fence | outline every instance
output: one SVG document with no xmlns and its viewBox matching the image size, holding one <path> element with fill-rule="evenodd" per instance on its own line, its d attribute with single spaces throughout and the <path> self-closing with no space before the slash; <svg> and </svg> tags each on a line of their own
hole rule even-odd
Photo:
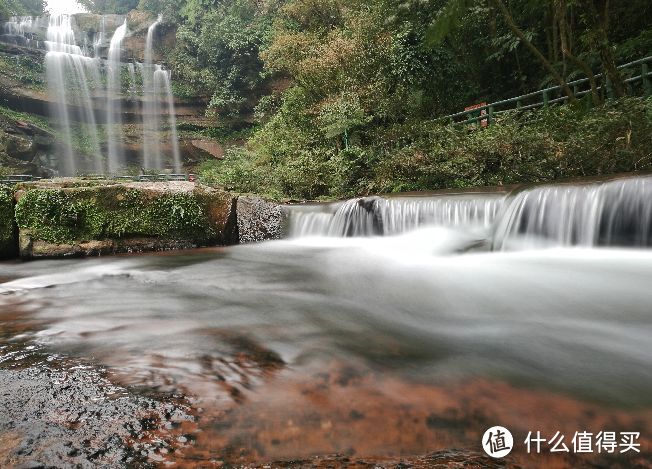
<svg viewBox="0 0 652 469">
<path fill-rule="evenodd" d="M 93 181 L 104 180 L 115 180 L 123 182 L 164 181 L 188 181 L 193 182 L 197 180 L 197 176 L 194 174 L 144 174 L 146 175 L 128 176 L 118 176 L 114 177 L 99 175 L 82 176 L 80 179 Z M 42 179 L 42 178 L 29 175 L 9 175 L 4 178 L 0 178 L 0 185 L 11 185 L 22 182 L 38 181 Z"/>
<path fill-rule="evenodd" d="M 449 121 L 453 123 L 471 124 L 485 120 L 489 125 L 497 115 L 512 109 L 524 110 L 547 106 L 556 103 L 563 103 L 571 98 L 564 94 L 561 86 L 554 86 L 523 95 L 487 104 L 436 119 L 436 121 Z M 646 96 L 652 95 L 652 55 L 648 57 L 621 65 L 617 68 L 624 72 L 626 86 L 629 94 L 642 94 Z M 582 78 L 568 83 L 576 97 L 582 97 L 591 93 L 589 78 Z M 603 74 L 596 74 L 595 78 L 599 84 L 597 89 L 608 97 L 612 97 L 611 86 L 608 79 L 603 80 Z M 592 103 L 587 98 L 586 102 L 589 107 Z"/>
</svg>

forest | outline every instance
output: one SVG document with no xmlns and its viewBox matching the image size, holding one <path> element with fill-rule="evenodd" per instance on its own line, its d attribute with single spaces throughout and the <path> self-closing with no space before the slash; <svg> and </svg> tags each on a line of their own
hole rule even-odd
<svg viewBox="0 0 652 469">
<path fill-rule="evenodd" d="M 174 31 L 176 42 L 164 52 L 177 97 L 204 100 L 207 116 L 215 121 L 216 132 L 229 148 L 223 161 L 208 160 L 197 168 L 204 180 L 236 191 L 261 193 L 276 198 L 319 199 L 374 193 L 520 183 L 648 169 L 652 166 L 650 102 L 641 88 L 629 89 L 625 82 L 631 70 L 619 70 L 616 66 L 648 56 L 652 48 L 652 4 L 646 0 L 615 2 L 607 0 L 370 0 L 80 0 L 89 11 L 99 13 L 125 13 L 134 8 L 163 16 L 164 27 Z M 531 112 L 512 111 L 501 114 L 496 125 L 483 129 L 436 120 L 475 104 L 493 102 L 557 85 L 569 104 Z M 38 2 L 7 3 L 12 13 L 35 12 Z M 567 82 L 588 77 L 586 92 L 579 97 Z M 193 126 L 180 121 L 179 129 L 193 132 Z"/>
</svg>

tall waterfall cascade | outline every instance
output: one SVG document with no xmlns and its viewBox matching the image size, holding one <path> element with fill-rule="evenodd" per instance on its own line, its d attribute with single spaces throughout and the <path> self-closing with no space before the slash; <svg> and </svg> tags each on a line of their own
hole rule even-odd
<svg viewBox="0 0 652 469">
<path fill-rule="evenodd" d="M 171 131 L 172 149 L 172 154 L 175 167 L 180 167 L 180 153 L 176 131 L 176 120 L 171 88 L 170 73 L 157 64 L 153 64 L 153 48 L 155 31 L 162 21 L 161 14 L 157 19 L 148 29 L 144 57 L 144 62 L 141 67 L 141 72 L 143 79 L 143 163 L 145 167 L 162 167 L 161 148 L 158 132 L 161 124 L 159 116 L 167 114 Z M 160 99 L 161 95 L 165 96 L 165 106 Z"/>
<path fill-rule="evenodd" d="M 168 171 L 181 172 L 181 159 L 176 128 L 176 119 L 170 71 L 153 61 L 157 27 L 163 22 L 161 17 L 151 24 L 147 32 L 143 61 L 127 60 L 123 42 L 132 34 L 124 17 L 113 31 L 103 16 L 95 31 L 81 31 L 76 24 L 74 15 L 61 14 L 35 18 L 27 17 L 14 17 L 2 25 L 0 40 L 30 47 L 45 49 L 45 69 L 52 124 L 57 128 L 61 146 L 54 165 L 55 174 L 66 176 L 87 173 L 118 175 L 124 172 L 129 165 L 146 170 Z M 126 141 L 134 135 L 127 135 L 123 129 L 126 122 L 142 126 L 142 151 L 134 153 L 134 143 Z"/>
<path fill-rule="evenodd" d="M 420 228 L 436 226 L 453 229 L 474 228 L 485 234 L 488 244 L 498 250 L 537 248 L 548 246 L 570 246 L 593 247 L 609 246 L 644 247 L 652 246 L 652 176 L 622 178 L 609 181 L 584 184 L 564 184 L 544 185 L 506 192 L 446 194 L 412 197 L 369 197 L 328 204 L 313 204 L 305 206 L 289 206 L 289 233 L 291 237 L 322 236 L 378 236 L 397 235 Z"/>
</svg>

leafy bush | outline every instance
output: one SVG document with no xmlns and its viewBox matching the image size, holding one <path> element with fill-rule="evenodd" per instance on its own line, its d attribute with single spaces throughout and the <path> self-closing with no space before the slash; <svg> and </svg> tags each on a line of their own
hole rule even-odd
<svg viewBox="0 0 652 469">
<path fill-rule="evenodd" d="M 438 189 L 548 181 L 561 178 L 582 177 L 652 169 L 652 99 L 626 98 L 589 111 L 580 105 L 568 105 L 527 112 L 510 111 L 501 115 L 486 130 L 477 126 L 447 125 L 433 121 L 413 120 L 405 123 L 376 128 L 361 135 L 359 141 L 348 148 L 337 148 L 311 124 L 310 116 L 294 113 L 287 100 L 276 116 L 255 134 L 247 149 L 231 150 L 223 162 L 211 164 L 202 168 L 199 174 L 209 180 L 243 192 L 258 192 L 295 198 L 344 197 L 372 193 Z"/>
<path fill-rule="evenodd" d="M 15 208 L 16 222 L 21 229 L 28 230 L 34 238 L 54 243 L 67 243 L 100 239 L 128 238 L 141 236 L 191 240 L 198 243 L 210 242 L 220 236 L 214 222 L 224 222 L 230 211 L 231 198 L 227 194 L 206 192 L 197 189 L 193 192 L 162 193 L 117 186 L 98 186 L 61 189 L 31 189 L 21 196 Z M 216 213 L 220 216 L 220 221 L 213 218 Z"/>
<path fill-rule="evenodd" d="M 0 258 L 10 257 L 15 253 L 17 244 L 16 243 L 14 228 L 14 213 L 13 194 L 9 187 L 4 186 L 0 186 Z"/>
</svg>

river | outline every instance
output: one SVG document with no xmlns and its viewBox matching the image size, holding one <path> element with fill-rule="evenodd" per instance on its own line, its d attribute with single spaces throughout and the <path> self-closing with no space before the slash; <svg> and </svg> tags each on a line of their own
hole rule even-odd
<svg viewBox="0 0 652 469">
<path fill-rule="evenodd" d="M 0 264 L 0 375 L 18 392 L 35 392 L 14 383 L 48 379 L 86 379 L 78 373 L 94 373 L 95 406 L 116 405 L 111 432 L 121 435 L 137 412 L 119 407 L 120 399 L 157 410 L 157 422 L 121 439 L 136 452 L 109 453 L 94 460 L 66 429 L 71 421 L 94 431 L 93 448 L 110 439 L 86 402 L 85 417 L 73 413 L 70 401 L 53 400 L 52 411 L 39 413 L 5 394 L 0 405 L 21 409 L 0 415 L 0 460 L 11 461 L 39 420 L 49 422 L 36 436 L 45 437 L 58 425 L 79 452 L 57 456 L 33 441 L 26 459 L 60 457 L 60 461 L 99 461 L 107 465 L 138 461 L 194 466 L 299 460 L 308 465 L 352 462 L 390 464 L 405 459 L 433 466 L 437 458 L 471 460 L 482 455 L 481 436 L 487 428 L 499 424 L 512 430 L 515 447 L 507 462 L 532 467 L 630 467 L 651 465 L 652 397 L 652 253 L 648 231 L 649 179 L 643 178 L 598 185 L 546 186 L 510 195 L 503 193 L 394 199 L 364 199 L 342 204 L 294 207 L 289 238 L 260 244 L 160 254 Z M 526 453 L 524 441 L 529 431 L 540 431 L 549 439 L 559 430 L 570 449 L 575 431 L 639 432 L 642 451 L 619 454 Z M 47 376 L 23 375 L 29 371 L 48 370 Z"/>
</svg>

